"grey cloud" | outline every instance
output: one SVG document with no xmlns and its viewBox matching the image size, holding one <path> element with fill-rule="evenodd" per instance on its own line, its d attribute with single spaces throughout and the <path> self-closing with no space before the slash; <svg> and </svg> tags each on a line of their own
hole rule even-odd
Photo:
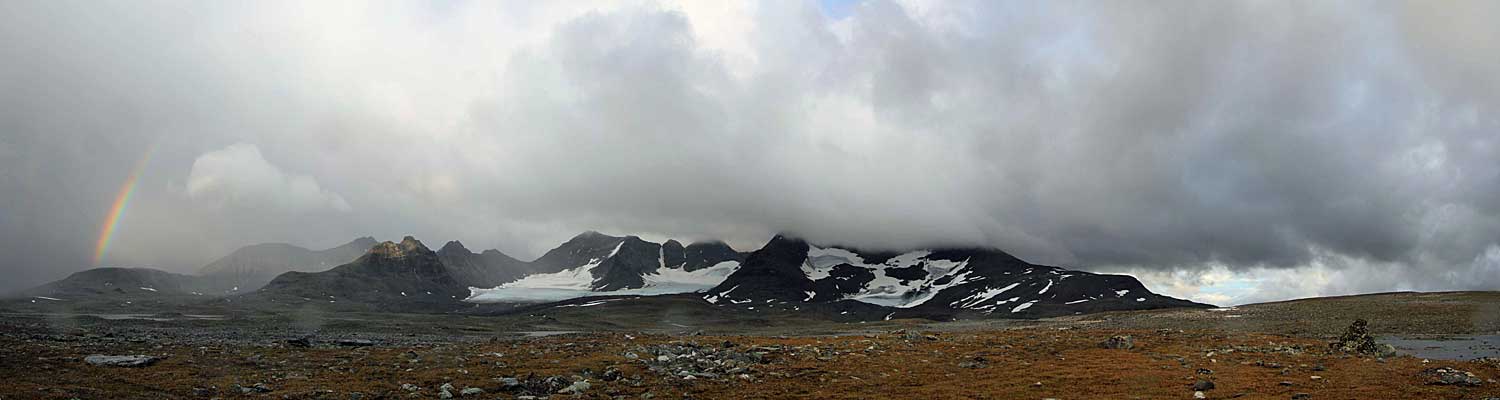
<svg viewBox="0 0 1500 400">
<path fill-rule="evenodd" d="M 10 2 L 0 18 L 1 134 L 0 177 L 5 203 L 4 254 L 19 254 L 3 271 L 29 283 L 85 267 L 102 215 L 127 168 L 153 143 L 160 143 L 110 261 L 185 269 L 250 241 L 289 241 L 316 247 L 368 234 L 387 239 L 408 233 L 531 257 L 582 229 L 688 238 L 722 238 L 748 250 L 778 231 L 872 248 L 944 244 L 994 245 L 1036 262 L 1143 271 L 1367 271 L 1273 299 L 1317 291 L 1488 288 L 1500 234 L 1500 126 L 1495 54 L 1497 8 L 1488 3 L 1165 3 L 869 2 L 844 20 L 829 20 L 811 4 L 754 3 L 741 49 L 708 48 L 701 33 L 719 22 L 666 6 L 612 3 L 591 11 L 486 4 L 299 7 L 273 3 L 239 5 Z M 350 205 L 292 215 L 249 207 L 211 208 L 171 191 L 193 185 L 195 159 L 238 143 L 254 146 L 266 166 L 316 178 L 316 200 L 335 194 Z M 176 250 L 183 241 L 202 242 L 188 253 Z"/>
</svg>

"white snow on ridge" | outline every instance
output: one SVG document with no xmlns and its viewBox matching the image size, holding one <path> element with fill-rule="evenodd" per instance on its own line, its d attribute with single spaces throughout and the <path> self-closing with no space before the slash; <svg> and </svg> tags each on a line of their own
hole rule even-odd
<svg viewBox="0 0 1500 400">
<path fill-rule="evenodd" d="M 689 272 L 679 268 L 658 268 L 655 273 L 642 276 L 644 283 L 643 288 L 608 291 L 591 291 L 594 280 L 591 271 L 607 258 L 615 255 L 621 249 L 618 244 L 610 254 L 604 258 L 594 259 L 584 265 L 555 273 L 545 274 L 534 274 L 494 288 L 470 288 L 471 294 L 465 301 L 479 303 L 506 302 L 545 302 L 600 295 L 653 295 L 700 292 L 718 285 L 739 267 L 739 261 L 725 261 L 704 269 Z"/>
<path fill-rule="evenodd" d="M 1011 312 L 1014 313 L 1022 311 L 1032 306 L 1037 301 L 1033 300 L 1033 301 L 1026 302 L 1019 305 L 1012 309 Z"/>
<path fill-rule="evenodd" d="M 814 281 L 828 277 L 833 267 L 845 263 L 857 266 L 865 266 L 862 257 L 848 250 L 837 248 L 821 248 L 814 246 L 809 246 L 807 257 L 802 266 L 803 273 Z"/>
<path fill-rule="evenodd" d="M 1016 282 L 1002 288 L 996 289 L 990 288 L 983 292 L 976 293 L 957 302 L 956 306 L 960 308 L 972 308 L 1018 286 L 1021 282 Z"/>
<path fill-rule="evenodd" d="M 872 304 L 902 308 L 915 307 L 929 300 L 945 288 L 969 282 L 967 271 L 963 271 L 968 261 L 956 261 L 927 259 L 931 251 L 914 251 L 898 255 L 878 264 L 870 264 L 857 254 L 845 249 L 810 246 L 802 270 L 809 279 L 814 281 L 828 277 L 831 270 L 839 264 L 849 264 L 853 266 L 872 270 L 875 277 L 859 292 L 844 298 Z M 908 268 L 922 263 L 927 275 L 923 278 L 906 281 L 887 275 L 888 269 Z M 933 282 L 949 276 L 949 281 L 942 285 L 937 285 Z"/>
</svg>

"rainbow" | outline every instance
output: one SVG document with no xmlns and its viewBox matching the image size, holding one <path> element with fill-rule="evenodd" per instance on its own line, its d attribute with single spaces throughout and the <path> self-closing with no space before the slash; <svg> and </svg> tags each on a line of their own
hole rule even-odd
<svg viewBox="0 0 1500 400">
<path fill-rule="evenodd" d="M 139 178 L 152 153 L 154 147 L 147 150 L 146 154 L 139 160 L 128 176 L 117 194 L 103 225 L 97 242 L 93 261 L 96 267 L 100 264 L 121 218 L 131 199 Z"/>
</svg>

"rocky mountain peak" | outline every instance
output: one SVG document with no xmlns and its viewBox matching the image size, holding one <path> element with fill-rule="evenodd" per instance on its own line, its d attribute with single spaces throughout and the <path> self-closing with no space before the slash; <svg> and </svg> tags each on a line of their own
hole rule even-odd
<svg viewBox="0 0 1500 400">
<path fill-rule="evenodd" d="M 429 249 L 418 240 L 411 236 L 405 236 L 400 243 L 395 243 L 388 241 L 380 243 L 371 248 L 370 253 L 371 255 L 384 258 L 401 258 L 416 254 L 432 253 Z"/>
<path fill-rule="evenodd" d="M 442 248 L 438 249 L 440 253 L 458 252 L 467 252 L 472 253 L 460 242 L 456 240 L 447 242 Z"/>
</svg>

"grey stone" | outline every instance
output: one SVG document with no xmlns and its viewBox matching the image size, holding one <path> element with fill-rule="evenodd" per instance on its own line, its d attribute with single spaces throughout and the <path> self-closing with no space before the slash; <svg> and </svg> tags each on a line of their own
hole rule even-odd
<svg viewBox="0 0 1500 400">
<path fill-rule="evenodd" d="M 1113 336 L 1108 339 L 1100 343 L 1100 347 L 1108 349 L 1120 349 L 1127 350 L 1135 348 L 1132 336 Z"/>
<path fill-rule="evenodd" d="M 126 355 L 120 356 L 98 355 L 88 355 L 84 359 L 87 363 L 98 366 L 127 367 L 142 367 L 151 365 L 160 360 L 160 358 L 146 355 Z"/>
<path fill-rule="evenodd" d="M 559 394 L 580 394 L 590 389 L 591 385 L 587 380 L 580 380 L 574 382 L 570 385 L 558 391 Z"/>
</svg>

